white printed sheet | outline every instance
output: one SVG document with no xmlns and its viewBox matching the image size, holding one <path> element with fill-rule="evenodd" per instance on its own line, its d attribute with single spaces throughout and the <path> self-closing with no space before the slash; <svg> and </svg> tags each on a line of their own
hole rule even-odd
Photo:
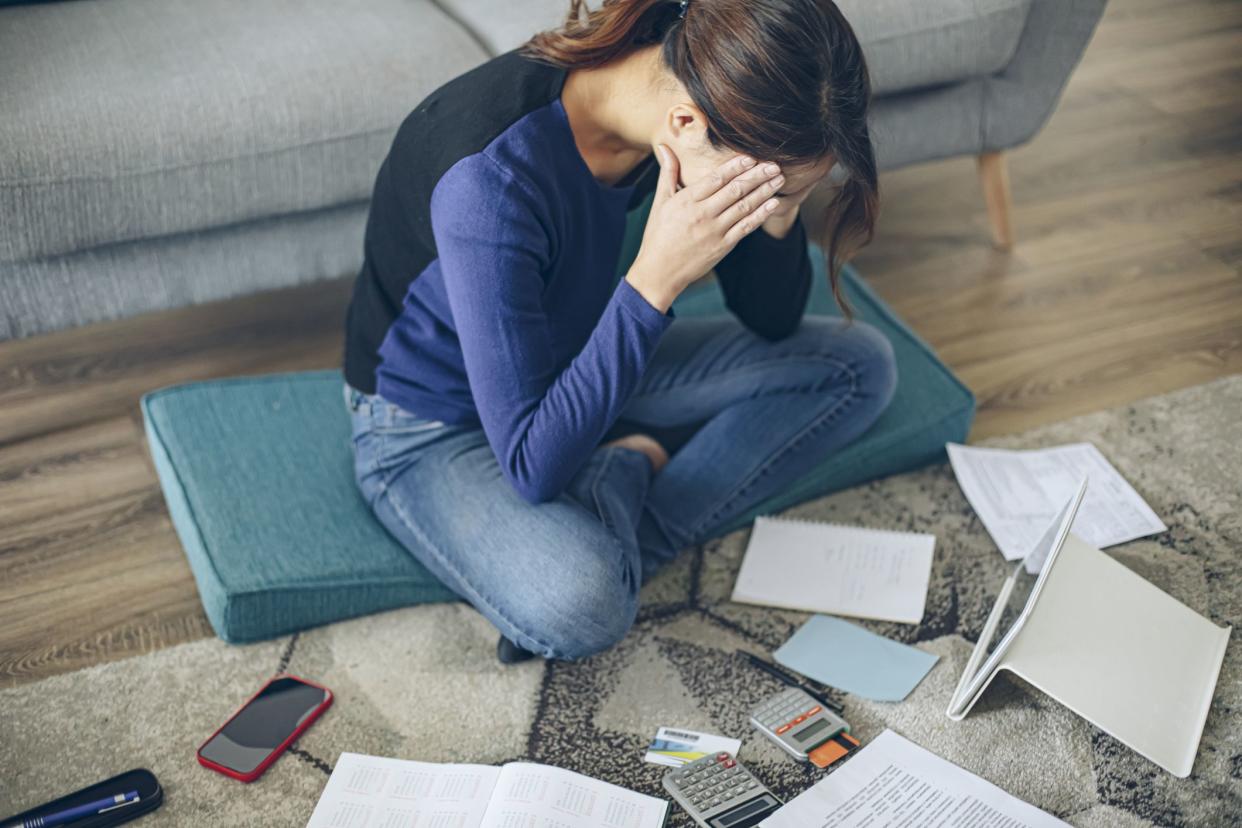
<svg viewBox="0 0 1242 828">
<path fill-rule="evenodd" d="M 947 445 L 949 458 L 961 489 L 1007 561 L 1025 559 L 1037 545 L 1049 523 L 1086 476 L 1090 482 L 1072 529 L 1076 535 L 1099 549 L 1167 530 L 1166 525 L 1093 444 L 1081 443 L 1045 449 L 1023 451 L 970 447 L 951 443 Z M 1026 570 L 1037 573 L 1043 561 L 1027 559 Z"/>
</svg>

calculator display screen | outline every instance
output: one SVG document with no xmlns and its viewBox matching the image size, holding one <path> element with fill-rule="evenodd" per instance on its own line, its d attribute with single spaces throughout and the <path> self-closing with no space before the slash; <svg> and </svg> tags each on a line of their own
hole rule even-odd
<svg viewBox="0 0 1242 828">
<path fill-rule="evenodd" d="M 708 821 L 712 828 L 750 828 L 757 825 L 781 804 L 769 795 L 763 795 Z"/>
<path fill-rule="evenodd" d="M 794 734 L 794 738 L 799 742 L 804 744 L 817 734 L 829 727 L 829 722 L 825 719 L 821 718 Z"/>
</svg>

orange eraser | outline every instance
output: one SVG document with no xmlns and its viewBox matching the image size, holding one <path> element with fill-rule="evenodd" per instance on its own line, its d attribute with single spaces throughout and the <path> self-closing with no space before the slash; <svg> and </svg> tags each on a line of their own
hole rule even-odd
<svg viewBox="0 0 1242 828">
<path fill-rule="evenodd" d="M 808 753 L 808 757 L 812 764 L 820 768 L 826 768 L 850 752 L 848 748 L 839 743 L 833 738 Z"/>
</svg>

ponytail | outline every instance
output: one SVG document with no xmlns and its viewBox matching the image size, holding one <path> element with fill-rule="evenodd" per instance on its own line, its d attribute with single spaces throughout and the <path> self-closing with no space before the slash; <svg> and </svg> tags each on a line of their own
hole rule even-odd
<svg viewBox="0 0 1242 828">
<path fill-rule="evenodd" d="M 570 0 L 570 8 L 562 28 L 537 34 L 522 47 L 526 54 L 564 68 L 589 68 L 604 65 L 640 48 L 661 43 L 672 24 L 679 19 L 679 4 L 670 0 L 606 0 L 600 9 L 591 11 L 584 0 Z"/>
</svg>

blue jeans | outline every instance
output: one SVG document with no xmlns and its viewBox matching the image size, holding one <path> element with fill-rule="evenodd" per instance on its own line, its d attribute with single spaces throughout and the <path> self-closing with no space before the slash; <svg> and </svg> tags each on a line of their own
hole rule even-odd
<svg viewBox="0 0 1242 828">
<path fill-rule="evenodd" d="M 677 319 L 666 332 L 640 384 L 622 412 L 623 420 L 659 429 L 703 423 L 656 476 L 643 452 L 615 446 L 600 446 L 557 499 L 534 506 L 508 484 L 481 427 L 424 419 L 381 398 L 345 388 L 352 419 L 358 487 L 380 521 L 431 572 L 475 607 L 515 644 L 549 658 L 576 659 L 604 650 L 624 637 L 636 617 L 640 584 L 681 549 L 716 537 L 731 521 L 782 490 L 867 430 L 888 404 L 897 380 L 892 348 L 882 334 L 864 323 L 846 324 L 836 318 L 807 316 L 793 335 L 774 343 L 756 336 L 731 317 Z"/>
</svg>

